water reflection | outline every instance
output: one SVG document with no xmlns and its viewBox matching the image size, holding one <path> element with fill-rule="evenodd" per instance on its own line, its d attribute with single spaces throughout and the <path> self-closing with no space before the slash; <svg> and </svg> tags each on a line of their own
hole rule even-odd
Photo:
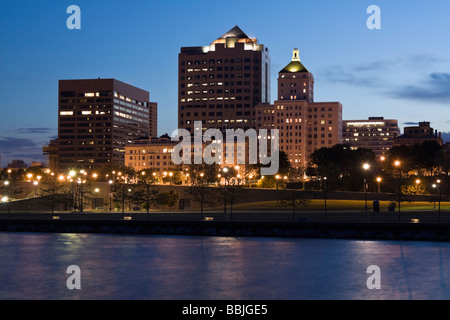
<svg viewBox="0 0 450 320">
<path fill-rule="evenodd" d="M 0 233 L 0 284 L 0 299 L 228 299 L 280 299 L 285 300 L 306 299 L 449 299 L 448 285 L 450 273 L 450 243 L 296 239 L 152 236 L 54 234 Z M 66 270 L 69 265 L 78 265 L 81 269 L 81 290 L 68 290 L 66 286 L 67 275 Z M 381 270 L 382 290 L 369 290 L 365 284 L 369 275 L 365 272 L 370 265 L 378 265 Z"/>
</svg>

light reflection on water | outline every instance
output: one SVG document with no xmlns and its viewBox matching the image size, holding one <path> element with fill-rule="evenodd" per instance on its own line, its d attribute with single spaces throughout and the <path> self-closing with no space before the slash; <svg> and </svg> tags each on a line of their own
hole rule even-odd
<svg viewBox="0 0 450 320">
<path fill-rule="evenodd" d="M 208 300 L 223 299 L 242 300 L 355 299 L 448 299 L 450 278 L 450 243 L 436 242 L 403 242 L 311 239 L 245 238 L 148 236 L 77 234 L 48 234 L 0 233 L 0 299 L 155 299 Z M 66 286 L 67 275 L 66 270 L 69 265 L 78 265 L 81 269 L 81 290 L 69 290 Z M 381 269 L 381 290 L 369 290 L 365 284 L 369 275 L 366 271 L 369 265 L 378 265 Z"/>
</svg>

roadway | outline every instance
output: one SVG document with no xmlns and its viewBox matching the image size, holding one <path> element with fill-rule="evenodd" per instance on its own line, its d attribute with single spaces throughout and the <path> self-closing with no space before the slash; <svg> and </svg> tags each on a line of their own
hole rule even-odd
<svg viewBox="0 0 450 320">
<path fill-rule="evenodd" d="M 443 212 L 440 214 L 436 211 L 431 210 L 429 211 L 420 211 L 390 212 L 372 212 L 350 211 L 329 211 L 325 213 L 324 211 L 299 211 L 294 214 L 288 211 L 236 211 L 224 213 L 223 211 L 205 211 L 203 215 L 198 211 L 150 212 L 148 216 L 145 212 L 107 212 L 85 212 L 81 213 L 55 212 L 30 213 L 22 212 L 0 213 L 0 219 L 53 219 L 76 220 L 120 220 L 126 217 L 130 217 L 135 220 L 188 221 L 198 221 L 207 218 L 211 218 L 217 221 L 224 221 L 228 220 L 239 221 L 299 221 L 322 222 L 326 221 L 333 222 L 387 222 L 391 223 L 396 222 L 410 222 L 414 219 L 418 219 L 421 222 L 450 222 L 450 212 Z"/>
</svg>

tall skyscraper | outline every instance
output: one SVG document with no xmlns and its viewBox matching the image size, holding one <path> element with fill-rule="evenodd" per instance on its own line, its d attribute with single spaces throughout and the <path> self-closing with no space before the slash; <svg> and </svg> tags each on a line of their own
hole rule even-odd
<svg viewBox="0 0 450 320">
<path fill-rule="evenodd" d="M 342 105 L 338 102 L 314 102 L 314 77 L 301 63 L 298 49 L 294 49 L 291 62 L 279 72 L 278 83 L 278 98 L 273 105 L 267 104 L 261 104 L 257 106 L 257 127 L 261 129 L 270 128 L 273 121 L 272 129 L 279 129 L 279 150 L 286 153 L 293 168 L 308 167 L 311 153 L 320 148 L 333 146 L 342 142 Z"/>
<path fill-rule="evenodd" d="M 235 26 L 221 37 L 212 42 L 209 46 L 189 47 L 182 47 L 179 56 L 179 67 L 178 122 L 179 128 L 186 128 L 193 133 L 194 121 L 202 121 L 203 128 L 232 129 L 241 128 L 245 130 L 256 126 L 255 117 L 255 106 L 261 103 L 270 103 L 270 63 L 269 50 L 263 44 L 258 44 L 257 39 L 248 37 L 239 27 Z"/>
<path fill-rule="evenodd" d="M 138 137 L 149 136 L 156 131 L 156 104 L 149 102 L 149 92 L 114 79 L 97 79 L 75 80 L 59 80 L 58 139 L 50 142 L 49 146 L 44 146 L 44 153 L 49 154 L 50 164 L 54 170 L 83 169 L 97 169 L 107 164 L 113 164 L 124 165 L 125 144 Z"/>
</svg>

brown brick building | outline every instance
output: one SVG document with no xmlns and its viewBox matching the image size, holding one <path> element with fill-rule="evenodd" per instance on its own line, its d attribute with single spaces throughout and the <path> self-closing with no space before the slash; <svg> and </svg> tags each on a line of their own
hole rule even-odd
<svg viewBox="0 0 450 320">
<path fill-rule="evenodd" d="M 240 128 L 245 130 L 256 126 L 255 117 L 255 106 L 261 103 L 270 103 L 270 64 L 269 51 L 264 45 L 258 44 L 257 40 L 249 38 L 237 25 L 208 46 L 198 47 L 182 47 L 179 57 L 178 127 L 190 130 L 193 134 L 194 121 L 202 121 L 204 130 L 208 128 L 215 128 L 223 130 Z"/>
<path fill-rule="evenodd" d="M 149 102 L 149 92 L 114 79 L 102 79 L 73 80 L 59 80 L 58 126 L 58 139 L 50 142 L 49 146 L 44 146 L 44 153 L 48 154 L 51 169 L 61 171 L 71 169 L 95 170 L 107 164 L 124 164 L 124 157 L 125 145 L 138 137 L 156 135 L 157 104 Z"/>
<path fill-rule="evenodd" d="M 257 129 L 279 129 L 279 149 L 288 155 L 289 160 L 293 168 L 307 167 L 311 153 L 320 148 L 333 146 L 342 142 L 342 105 L 338 102 L 314 102 L 314 77 L 304 66 L 300 61 L 298 49 L 294 49 L 292 60 L 288 65 L 279 72 L 278 85 L 278 98 L 273 105 L 267 104 L 261 104 L 256 107 L 257 113 Z"/>
</svg>

